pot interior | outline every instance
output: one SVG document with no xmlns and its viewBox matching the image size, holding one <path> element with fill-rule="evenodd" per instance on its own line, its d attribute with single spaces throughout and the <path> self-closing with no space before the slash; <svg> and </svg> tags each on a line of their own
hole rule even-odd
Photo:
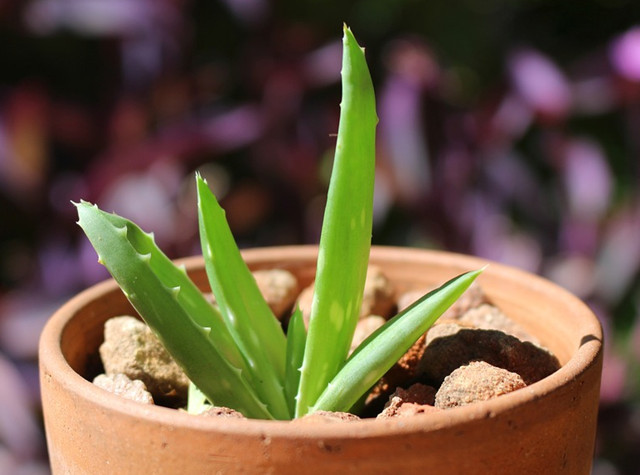
<svg viewBox="0 0 640 475">
<path fill-rule="evenodd" d="M 586 307 L 577 312 L 574 305 L 576 300 L 561 289 L 539 277 L 498 264 L 491 263 L 477 281 L 492 302 L 536 337 L 565 365 L 578 351 L 582 345 L 593 340 L 601 340 L 600 328 Z M 91 379 L 102 370 L 97 351 L 104 338 L 102 332 L 104 322 L 112 316 L 136 313 L 112 280 L 98 286 L 98 292 L 105 295 L 102 299 L 89 299 L 75 311 L 78 317 L 70 320 L 62 332 L 61 348 L 65 358 L 72 368 L 87 379 Z M 472 257 L 419 250 L 373 247 L 371 254 L 371 263 L 380 266 L 393 284 L 395 294 L 399 295 L 408 290 L 432 288 L 463 272 L 485 266 L 487 261 Z M 252 270 L 275 268 L 287 269 L 295 274 L 303 288 L 313 281 L 315 272 L 316 248 L 303 246 L 287 248 L 273 248 L 271 253 L 261 249 L 245 251 L 244 256 Z M 207 279 L 200 257 L 183 259 L 193 281 L 204 291 L 209 291 Z"/>
</svg>

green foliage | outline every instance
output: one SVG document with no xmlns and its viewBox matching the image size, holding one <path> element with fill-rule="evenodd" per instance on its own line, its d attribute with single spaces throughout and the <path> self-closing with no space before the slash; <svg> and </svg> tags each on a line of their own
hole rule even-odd
<svg viewBox="0 0 640 475">
<path fill-rule="evenodd" d="M 301 310 L 297 307 L 291 317 L 289 323 L 287 337 L 287 360 L 285 384 L 285 395 L 289 404 L 290 414 L 295 414 L 296 399 L 300 382 L 300 369 L 303 363 L 307 334 L 305 328 Z"/>
<path fill-rule="evenodd" d="M 245 360 L 249 378 L 255 390 L 273 415 L 279 419 L 287 419 L 291 416 L 284 395 L 284 382 L 286 347 L 286 339 L 281 327 L 260 292 L 236 245 L 226 220 L 224 212 L 204 180 L 198 174 L 197 180 L 199 224 L 202 250 L 210 285 L 226 325 Z"/>
<path fill-rule="evenodd" d="M 289 419 L 317 410 L 349 410 L 371 387 L 468 287 L 481 271 L 463 274 L 430 293 L 388 322 L 366 340 L 347 358 L 360 309 L 369 256 L 372 224 L 376 117 L 374 92 L 364 54 L 349 29 L 344 28 L 342 81 L 343 96 L 335 159 L 322 231 L 309 329 L 307 334 L 299 308 L 293 313 L 286 336 L 261 294 L 235 243 L 221 207 L 203 179 L 196 175 L 200 236 L 206 270 L 217 306 L 211 305 L 181 269 L 173 264 L 156 245 L 152 236 L 124 218 L 104 212 L 86 202 L 77 203 L 79 222 L 104 264 L 147 324 L 151 327 L 191 380 L 189 411 L 200 412 L 207 400 L 212 404 L 231 407 L 252 418 Z"/>
<path fill-rule="evenodd" d="M 174 265 L 156 246 L 152 235 L 145 233 L 133 223 L 123 218 L 102 211 L 86 202 L 82 202 L 77 205 L 80 225 L 96 250 L 100 260 L 107 268 L 138 312 L 153 330 L 174 358 L 184 369 L 187 375 L 213 403 L 235 408 L 249 417 L 273 418 L 247 378 L 248 372 L 245 360 L 220 314 L 206 299 L 187 276 L 184 270 Z"/>
<path fill-rule="evenodd" d="M 341 113 L 334 161 L 321 235 L 314 294 L 297 404 L 296 415 L 301 416 L 306 413 L 344 363 L 348 353 L 359 315 L 368 263 L 371 240 L 374 178 L 375 166 L 375 131 L 377 120 L 374 92 L 364 53 L 349 30 L 345 28 L 343 44 L 342 85 Z M 331 342 L 331 351 L 327 351 L 326 342 Z"/>
</svg>

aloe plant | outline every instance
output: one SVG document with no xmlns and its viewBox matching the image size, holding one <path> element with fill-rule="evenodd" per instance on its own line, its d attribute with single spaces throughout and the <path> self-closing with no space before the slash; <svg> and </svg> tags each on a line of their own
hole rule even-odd
<svg viewBox="0 0 640 475">
<path fill-rule="evenodd" d="M 132 304 L 190 378 L 189 409 L 197 412 L 204 402 L 233 408 L 252 418 L 289 419 L 319 410 L 348 411 L 467 288 L 481 271 L 471 271 L 456 277 L 425 296 L 381 327 L 347 357 L 360 309 L 370 250 L 375 157 L 375 129 L 377 122 L 374 93 L 364 54 L 349 29 L 345 27 L 343 39 L 342 94 L 341 112 L 334 164 L 320 242 L 314 295 L 308 333 L 298 309 L 292 314 L 287 336 L 262 296 L 234 241 L 223 211 L 202 176 L 196 175 L 200 237 L 207 275 L 216 300 L 216 306 L 209 303 L 188 277 L 185 271 L 173 264 L 154 243 L 153 237 L 125 218 L 107 213 L 84 201 L 76 204 L 80 225 L 98 253 L 99 261 L 105 265 Z"/>
</svg>

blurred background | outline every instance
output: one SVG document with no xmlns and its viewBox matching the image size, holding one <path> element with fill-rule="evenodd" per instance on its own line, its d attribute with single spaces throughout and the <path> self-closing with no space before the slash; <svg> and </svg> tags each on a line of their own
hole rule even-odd
<svg viewBox="0 0 640 475">
<path fill-rule="evenodd" d="M 456 250 L 508 263 L 546 276 L 583 298 L 600 318 L 608 338 L 594 474 L 640 473 L 640 222 L 640 3 L 632 0 L 485 0 L 342 0 L 3 0 L 0 4 L 0 473 L 48 474 L 38 392 L 37 339 L 48 316 L 70 296 L 107 276 L 78 228 L 72 200 L 86 199 L 126 216 L 155 233 L 159 245 L 172 257 L 198 253 L 193 171 L 200 170 L 220 197 L 241 247 L 317 242 L 339 114 L 342 21 L 347 22 L 366 49 L 377 92 L 379 123 L 374 243 Z"/>
</svg>

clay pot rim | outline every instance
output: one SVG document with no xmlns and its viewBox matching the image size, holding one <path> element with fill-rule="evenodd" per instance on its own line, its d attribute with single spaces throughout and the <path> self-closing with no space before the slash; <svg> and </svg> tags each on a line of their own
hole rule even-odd
<svg viewBox="0 0 640 475">
<path fill-rule="evenodd" d="M 602 349 L 603 333 L 598 320 L 582 301 L 567 291 L 541 277 L 512 267 L 475 257 L 447 252 L 372 245 L 371 260 L 392 258 L 408 262 L 427 260 L 435 264 L 460 267 L 461 271 L 474 269 L 490 264 L 486 272 L 498 275 L 507 273 L 518 279 L 526 278 L 529 285 L 555 293 L 560 298 L 568 300 L 580 315 L 590 336 L 558 371 L 534 384 L 495 399 L 461 407 L 404 418 L 366 419 L 345 423 L 322 423 L 197 417 L 182 411 L 159 406 L 145 405 L 117 396 L 94 385 L 72 369 L 63 356 L 60 345 L 60 337 L 67 323 L 75 314 L 74 310 L 117 288 L 117 284 L 111 279 L 98 283 L 75 296 L 54 313 L 43 330 L 40 340 L 40 358 L 46 358 L 48 367 L 66 388 L 71 388 L 80 397 L 93 401 L 100 406 L 125 416 L 152 419 L 165 425 L 186 427 L 209 432 L 254 434 L 260 437 L 298 438 L 303 437 L 363 437 L 400 435 L 417 431 L 432 431 L 512 411 L 532 400 L 540 398 L 567 385 L 596 363 Z M 318 247 L 306 245 L 248 249 L 242 253 L 247 258 L 257 257 L 266 251 L 270 253 L 269 261 L 291 260 L 292 256 L 304 260 L 315 259 Z M 200 255 L 179 260 L 189 269 L 202 261 Z"/>
</svg>

